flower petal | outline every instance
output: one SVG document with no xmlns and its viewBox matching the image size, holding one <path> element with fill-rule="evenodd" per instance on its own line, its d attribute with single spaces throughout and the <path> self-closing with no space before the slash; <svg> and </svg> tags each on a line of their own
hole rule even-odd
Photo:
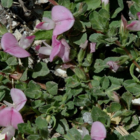
<svg viewBox="0 0 140 140">
<path fill-rule="evenodd" d="M 59 53 L 58 56 L 62 58 L 61 59 L 64 61 L 62 62 L 66 62 L 70 61 L 69 56 L 70 52 L 70 48 L 68 44 L 65 39 L 62 39 L 61 41 L 62 45 Z M 62 52 L 62 53 L 61 54 L 61 52 Z"/>
<path fill-rule="evenodd" d="M 118 66 L 117 62 L 112 61 L 108 61 L 107 64 L 113 72 L 116 72 L 119 68 L 119 64 Z"/>
<path fill-rule="evenodd" d="M 23 123 L 23 120 L 21 114 L 13 108 L 6 107 L 8 108 L 4 108 L 4 109 L 0 111 L 0 119 L 1 117 L 0 122 L 0 126 L 5 126 L 6 127 L 10 125 L 14 127 L 16 129 L 17 129 L 17 125 L 20 123 Z"/>
<path fill-rule="evenodd" d="M 0 122 L 0 126 L 2 126 L 6 127 L 10 125 L 11 125 L 11 108 L 6 108 L 8 107 L 5 108 L 1 110 L 0 111 L 0 119 L 1 117 Z"/>
<path fill-rule="evenodd" d="M 59 52 L 60 52 L 61 44 L 62 43 L 55 45 L 52 49 L 50 56 L 50 62 L 52 62 L 55 57 L 58 56 Z"/>
<path fill-rule="evenodd" d="M 15 47 L 8 48 L 8 49 L 4 51 L 18 58 L 23 58 L 31 56 L 30 55 L 28 52 L 19 46 L 15 46 Z"/>
<path fill-rule="evenodd" d="M 90 43 L 90 53 L 91 53 L 95 52 L 96 44 L 97 43 Z"/>
<path fill-rule="evenodd" d="M 140 31 L 140 21 L 133 21 L 125 27 L 127 28 L 127 29 L 131 31 Z"/>
<path fill-rule="evenodd" d="M 42 29 L 47 30 L 54 29 L 55 25 L 55 22 L 52 20 L 46 17 L 43 17 L 43 22 L 39 23 L 36 27 L 38 29 Z"/>
<path fill-rule="evenodd" d="M 140 12 L 138 12 L 137 14 L 139 21 L 140 19 Z"/>
<path fill-rule="evenodd" d="M 13 138 L 15 134 L 15 128 L 11 126 L 7 126 L 9 127 L 4 128 L 1 133 L 3 134 L 7 134 L 5 136 L 5 140 L 11 140 L 12 136 Z"/>
<path fill-rule="evenodd" d="M 11 121 L 11 125 L 16 129 L 17 129 L 17 125 L 21 123 L 25 123 L 24 122 L 20 113 L 16 110 L 12 108 L 12 114 Z"/>
<path fill-rule="evenodd" d="M 36 52 L 37 51 L 41 48 L 41 45 L 37 45 L 35 48 Z"/>
<path fill-rule="evenodd" d="M 43 21 L 47 23 L 48 23 L 47 30 L 54 29 L 55 25 L 55 22 L 52 20 L 46 17 L 43 17 Z"/>
<path fill-rule="evenodd" d="M 48 24 L 50 23 L 41 22 L 35 27 L 38 29 L 47 30 Z"/>
<path fill-rule="evenodd" d="M 4 51 L 6 51 L 6 50 L 16 46 L 18 45 L 18 42 L 14 36 L 10 33 L 5 33 L 2 37 L 1 41 L 1 45 Z"/>
<path fill-rule="evenodd" d="M 40 47 L 40 49 L 38 50 L 40 54 L 49 55 L 51 54 L 52 48 L 46 47 Z"/>
<path fill-rule="evenodd" d="M 23 107 L 25 104 L 27 100 L 26 96 L 25 95 L 21 90 L 14 88 L 12 88 L 10 94 L 12 98 L 13 102 L 15 106 L 15 108 L 18 112 L 22 107 L 23 109 Z"/>
<path fill-rule="evenodd" d="M 104 126 L 101 122 L 96 121 L 96 123 L 95 121 L 92 125 L 91 132 L 91 138 L 97 140 L 104 140 L 106 137 L 106 130 Z"/>
<path fill-rule="evenodd" d="M 54 35 L 58 35 L 63 33 L 64 32 L 68 30 L 73 26 L 74 22 L 75 21 L 73 16 L 71 12 L 66 8 L 62 6 L 58 5 L 56 6 L 54 6 L 52 10 L 52 20 L 55 21 L 56 25 L 53 32 Z"/>
<path fill-rule="evenodd" d="M 28 36 L 26 37 L 23 33 L 23 35 L 19 43 L 20 47 L 24 49 L 28 48 L 32 43 L 34 41 L 35 37 L 36 36 Z"/>
<path fill-rule="evenodd" d="M 52 39 L 52 46 L 53 46 L 50 56 L 50 62 L 52 62 L 55 57 L 56 56 L 57 56 L 60 50 L 61 45 L 61 41 L 57 40 L 56 37 L 58 36 L 53 36 Z"/>
<path fill-rule="evenodd" d="M 83 135 L 82 133 L 82 137 L 83 139 L 85 135 L 89 135 L 89 131 L 84 127 L 82 127 Z"/>
</svg>

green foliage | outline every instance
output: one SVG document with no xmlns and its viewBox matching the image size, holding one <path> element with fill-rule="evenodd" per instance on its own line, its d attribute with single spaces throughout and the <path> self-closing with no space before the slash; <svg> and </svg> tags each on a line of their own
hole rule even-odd
<svg viewBox="0 0 140 140">
<path fill-rule="evenodd" d="M 15 137 L 30 140 L 91 140 L 90 135 L 82 136 L 78 129 L 82 130 L 83 125 L 90 133 L 91 125 L 83 119 L 83 114 L 86 112 L 91 113 L 92 122 L 98 121 L 102 122 L 107 131 L 107 135 L 106 140 L 135 140 L 140 137 L 139 114 L 139 105 L 134 105 L 131 100 L 140 98 L 140 59 L 140 31 L 131 31 L 125 27 L 133 21 L 138 21 L 138 17 L 137 13 L 140 12 L 140 0 L 131 0 L 126 3 L 126 1 L 120 0 L 109 1 L 107 5 L 100 0 L 54 0 L 60 5 L 64 6 L 70 10 L 74 17 L 75 21 L 73 26 L 67 31 L 57 36 L 57 39 L 65 39 L 70 47 L 70 54 L 64 44 L 55 43 L 58 45 L 56 46 L 52 46 L 54 53 L 59 55 L 52 62 L 48 62 L 49 56 L 40 55 L 38 51 L 34 49 L 34 42 L 28 50 L 33 63 L 31 65 L 28 58 L 17 58 L 7 53 L 3 50 L 0 51 L 0 100 L 2 105 L 4 105 L 3 101 L 5 100 L 12 104 L 12 100 L 9 93 L 11 88 L 17 88 L 22 90 L 25 94 L 27 98 L 27 102 L 20 112 L 25 123 L 18 124 L 18 129 L 16 130 Z M 36 41 L 40 40 L 44 40 L 51 46 L 52 42 L 53 30 L 39 30 L 33 33 Z M 51 11 L 53 4 L 48 3 L 39 5 L 45 10 L 39 21 L 43 17 L 47 17 L 51 19 L 52 13 Z M 12 6 L 12 0 L 1 0 L 1 3 L 4 8 L 8 8 Z M 4 25 L 0 24 L 0 38 L 8 31 Z M 65 57 L 70 57 L 70 61 L 65 63 L 59 58 L 63 53 L 67 53 Z M 115 128 L 120 126 L 130 134 L 124 136 Z M 126 26 L 123 25 L 121 19 L 121 14 L 128 20 Z M 95 47 L 95 51 L 91 52 L 91 43 L 96 43 Z M 79 47 L 80 45 L 86 43 L 84 42 L 89 41 L 85 49 Z M 109 61 L 114 63 L 108 65 Z M 53 137 L 59 133 L 57 138 Z M 62 19 L 61 22 L 55 22 L 61 25 Z M 65 77 L 62 76 L 64 71 Z M 10 32 L 14 32 L 13 28 Z M 134 25 L 138 27 L 140 25 Z M 43 43 L 41 43 L 42 48 Z"/>
<path fill-rule="evenodd" d="M 8 32 L 5 26 L 1 23 L 0 24 L 0 37 L 2 37 L 2 35 L 6 33 L 7 32 Z"/>
<path fill-rule="evenodd" d="M 13 0 L 1 0 L 1 2 L 2 6 L 6 8 L 10 8 L 12 6 L 13 2 Z"/>
<path fill-rule="evenodd" d="M 56 95 L 58 90 L 58 86 L 57 83 L 51 81 L 46 83 L 46 87 L 49 94 L 50 93 L 52 95 Z"/>
<path fill-rule="evenodd" d="M 44 31 L 40 31 L 40 30 L 34 33 L 35 37 L 35 40 L 51 40 L 52 36 L 53 30 Z"/>
<path fill-rule="evenodd" d="M 41 63 L 37 63 L 35 66 L 34 71 L 32 75 L 33 78 L 42 77 L 47 75 L 47 73 L 48 75 L 50 71 L 49 70 L 46 64 L 47 63 L 39 62 Z"/>
</svg>

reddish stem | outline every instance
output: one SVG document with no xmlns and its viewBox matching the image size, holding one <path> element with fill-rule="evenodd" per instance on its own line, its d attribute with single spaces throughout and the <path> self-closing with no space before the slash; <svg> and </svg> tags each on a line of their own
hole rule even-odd
<svg viewBox="0 0 140 140">
<path fill-rule="evenodd" d="M 59 5 L 56 1 L 52 0 L 47 0 L 54 5 Z"/>
</svg>

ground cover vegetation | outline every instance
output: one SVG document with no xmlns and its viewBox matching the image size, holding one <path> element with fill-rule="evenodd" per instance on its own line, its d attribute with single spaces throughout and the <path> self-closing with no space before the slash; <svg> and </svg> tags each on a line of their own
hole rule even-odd
<svg viewBox="0 0 140 140">
<path fill-rule="evenodd" d="M 0 48 L 0 122 L 1 132 L 4 136 L 5 140 L 10 140 L 14 138 L 18 140 L 127 140 L 140 140 L 140 128 L 139 124 L 140 116 L 140 27 L 140 0 L 45 0 L 1 0 L 0 3 L 0 37 L 1 39 Z"/>
</svg>

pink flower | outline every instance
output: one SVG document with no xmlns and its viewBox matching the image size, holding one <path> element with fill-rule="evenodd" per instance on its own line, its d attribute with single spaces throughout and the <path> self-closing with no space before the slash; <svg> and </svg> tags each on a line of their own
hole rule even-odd
<svg viewBox="0 0 140 140">
<path fill-rule="evenodd" d="M 25 37 L 24 34 L 19 43 L 18 42 L 14 36 L 10 33 L 5 33 L 2 37 L 1 41 L 1 45 L 4 51 L 16 57 L 21 58 L 27 57 L 31 55 L 25 50 L 24 49 L 30 46 L 33 41 L 35 37 L 36 36 L 31 36 Z"/>
<path fill-rule="evenodd" d="M 57 56 L 58 56 L 64 61 L 62 62 L 66 62 L 70 61 L 69 56 L 70 52 L 70 48 L 65 39 L 57 40 L 55 35 L 54 37 L 53 35 L 52 40 L 52 46 L 53 46 L 50 57 L 50 61 L 54 61 L 52 60 Z"/>
<path fill-rule="evenodd" d="M 136 20 L 132 21 L 129 25 L 126 20 L 122 15 L 122 20 L 124 28 L 125 28 L 131 31 L 140 31 L 140 12 L 137 13 L 138 19 L 139 20 Z"/>
<path fill-rule="evenodd" d="M 26 38 L 25 34 L 23 34 L 19 42 L 20 47 L 24 49 L 26 49 L 31 45 L 35 38 L 34 34 L 33 36 L 27 36 Z"/>
<path fill-rule="evenodd" d="M 2 134 L 6 134 L 5 136 L 5 140 L 11 140 L 11 139 L 15 134 L 15 129 L 17 129 L 17 125 L 20 123 L 23 123 L 23 120 L 21 115 L 16 109 L 7 107 L 3 109 L 0 111 L 0 119 L 1 117 L 0 122 L 0 126 L 7 127 L 2 130 Z"/>
<path fill-rule="evenodd" d="M 13 102 L 13 104 L 9 103 L 5 101 L 4 101 L 6 105 L 7 105 L 9 106 L 5 108 L 0 110 L 0 126 L 7 127 L 2 130 L 2 134 L 6 134 L 5 136 L 5 140 L 11 140 L 11 139 L 15 134 L 15 129 L 17 129 L 17 125 L 20 123 L 23 123 L 23 120 L 21 115 L 18 111 L 24 106 L 27 100 L 26 97 L 22 91 L 18 89 L 14 88 L 12 89 L 11 90 L 10 95 L 11 95 Z"/>
<path fill-rule="evenodd" d="M 70 48 L 68 44 L 65 39 L 57 40 L 55 35 L 54 37 L 53 35 L 52 40 L 52 46 L 54 47 L 49 46 L 47 43 L 43 42 L 44 43 L 46 47 L 41 47 L 37 46 L 37 47 L 39 54 L 48 55 L 50 55 L 50 61 L 51 63 L 56 56 L 60 57 L 63 61 L 63 62 L 67 62 L 71 60 L 69 58 Z"/>
<path fill-rule="evenodd" d="M 55 35 L 56 36 L 61 34 L 65 32 L 71 28 L 73 26 L 74 22 L 75 21 L 73 16 L 71 12 L 66 8 L 62 6 L 58 5 L 56 7 L 55 5 L 52 9 L 52 19 L 47 18 L 45 17 L 43 18 L 43 22 L 40 23 L 35 27 L 39 29 L 51 30 L 49 29 L 54 29 L 53 31 L 53 35 Z"/>
<path fill-rule="evenodd" d="M 95 52 L 96 48 L 96 43 L 90 43 L 90 53 L 91 53 Z"/>
<path fill-rule="evenodd" d="M 119 66 L 117 62 L 112 61 L 108 61 L 107 64 L 113 72 L 116 72 L 118 70 Z"/>
<path fill-rule="evenodd" d="M 22 107 L 23 109 L 23 107 L 25 104 L 27 100 L 27 99 L 25 95 L 20 89 L 12 88 L 10 92 L 11 98 L 12 96 L 13 104 L 10 103 L 6 101 L 3 102 L 10 107 L 12 107 L 16 110 L 19 111 Z"/>
<path fill-rule="evenodd" d="M 104 126 L 101 122 L 97 121 L 93 123 L 91 129 L 91 139 L 94 140 L 104 140 L 106 137 L 106 130 Z"/>
</svg>

